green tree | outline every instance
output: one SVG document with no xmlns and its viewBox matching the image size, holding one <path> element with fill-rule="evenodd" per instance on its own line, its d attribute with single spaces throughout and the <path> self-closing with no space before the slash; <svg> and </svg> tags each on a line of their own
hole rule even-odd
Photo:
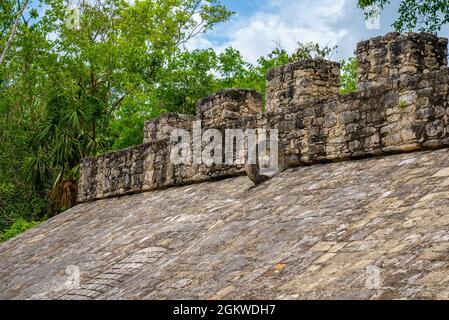
<svg viewBox="0 0 449 320">
<path fill-rule="evenodd" d="M 143 120 L 157 115 L 165 108 L 156 104 L 155 93 L 160 85 L 160 75 L 174 57 L 180 54 L 185 43 L 194 37 L 209 30 L 216 24 L 228 20 L 232 13 L 216 0 L 144 0 L 133 3 L 123 0 L 109 0 L 79 1 L 80 17 L 79 26 L 67 22 L 67 9 L 65 0 L 43 0 L 38 3 L 46 8 L 39 17 L 34 9 L 22 14 L 19 10 L 26 2 L 2 1 L 0 49 L 11 39 L 4 62 L 0 67 L 0 164 L 0 208 L 4 227 L 21 217 L 32 220 L 41 216 L 46 207 L 48 190 L 52 189 L 51 196 L 55 209 L 71 207 L 76 196 L 76 181 L 79 162 L 81 158 L 118 147 L 141 143 L 141 133 L 133 137 L 134 130 L 142 131 Z M 22 190 L 30 189 L 30 196 L 19 198 L 31 205 L 34 198 L 43 200 L 26 210 L 22 209 L 23 215 L 17 214 L 11 201 Z M 13 38 L 9 36 L 13 26 L 17 27 Z M 20 24 L 15 22 L 20 15 Z"/>
<path fill-rule="evenodd" d="M 80 16 L 79 23 L 69 15 L 77 12 L 68 10 L 65 0 L 38 0 L 44 9 L 39 17 L 30 8 L 23 14 L 0 70 L 0 232 L 19 219 L 32 222 L 74 205 L 76 195 L 76 182 L 81 158 L 114 149 L 125 148 L 142 142 L 144 121 L 169 111 L 194 114 L 199 99 L 221 89 L 235 87 L 255 89 L 265 93 L 266 74 L 269 69 L 300 59 L 328 57 L 335 49 L 310 43 L 298 44 L 298 49 L 292 55 L 279 47 L 253 65 L 245 61 L 238 50 L 228 48 L 219 54 L 210 49 L 187 51 L 184 45 L 194 37 L 209 30 L 218 23 L 227 21 L 232 14 L 217 0 L 144 0 L 133 2 L 125 0 L 105 0 L 79 1 Z M 2 11 L 0 46 L 4 46 L 23 0 L 9 0 L 2 2 L 7 10 Z"/>
<path fill-rule="evenodd" d="M 17 219 L 7 230 L 2 233 L 0 233 L 0 242 L 5 241 L 16 236 L 17 235 L 24 232 L 29 229 L 41 223 L 40 221 L 32 221 L 30 222 L 23 219 Z"/>
<path fill-rule="evenodd" d="M 322 47 L 317 43 L 310 42 L 304 43 L 299 42 L 296 51 L 289 57 L 290 61 L 295 61 L 307 59 L 331 59 L 333 55 L 336 51 L 338 47 L 336 46 L 331 47 L 327 46 Z"/>
<path fill-rule="evenodd" d="M 443 25 L 449 23 L 449 2 L 446 0 L 401 0 L 399 8 L 399 16 L 392 26 L 399 32 L 410 31 L 417 29 L 420 31 L 435 32 L 439 31 Z M 383 10 L 386 5 L 390 4 L 391 0 L 359 0 L 358 3 L 359 7 L 366 10 L 366 16 L 368 18 L 377 13 L 375 7 L 376 6 Z"/>
<path fill-rule="evenodd" d="M 158 85 L 158 75 L 173 55 L 177 54 L 181 46 L 195 36 L 212 28 L 214 24 L 227 20 L 232 14 L 216 0 L 146 0 L 133 3 L 121 0 L 86 2 L 81 8 L 80 26 L 71 29 L 64 21 L 64 1 L 53 1 L 48 2 L 50 8 L 43 20 L 45 27 L 59 36 L 51 43 L 57 54 L 57 62 L 53 67 L 57 75 L 55 86 L 60 87 L 46 104 L 47 114 L 34 139 L 35 153 L 47 155 L 47 161 L 41 161 L 39 156 L 32 157 L 27 172 L 34 172 L 35 184 L 40 183 L 48 176 L 57 177 L 53 184 L 53 197 L 59 205 L 65 208 L 73 205 L 76 196 L 75 187 L 76 169 L 80 159 L 114 147 L 114 143 L 110 140 L 111 128 L 124 127 L 110 123 L 121 122 L 124 112 L 135 109 L 137 103 L 154 104 L 151 94 Z M 50 176 L 46 171 L 37 166 L 37 163 L 50 163 L 53 172 Z M 153 109 L 164 109 L 157 106 Z"/>
<path fill-rule="evenodd" d="M 161 85 L 152 93 L 153 102 L 160 107 L 161 111 L 166 112 L 176 112 L 188 114 L 194 114 L 196 109 L 196 103 L 200 98 L 208 95 L 217 89 L 214 72 L 217 70 L 218 62 L 216 53 L 211 49 L 207 50 L 195 50 L 191 52 L 186 51 L 177 53 L 169 62 L 167 68 L 164 68 L 158 75 L 158 81 Z"/>
<path fill-rule="evenodd" d="M 340 90 L 342 94 L 347 94 L 356 91 L 358 82 L 357 79 L 357 69 L 358 65 L 356 57 L 351 57 L 347 60 L 343 60 L 340 62 L 341 70 L 341 90 Z"/>
<path fill-rule="evenodd" d="M 4 34 L 9 34 L 5 39 L 4 35 L 1 40 L 3 48 L 0 54 L 0 66 L 2 65 L 7 53 L 11 46 L 15 36 L 22 17 L 29 3 L 29 0 L 25 0 L 22 4 L 19 0 L 17 3 L 17 11 L 13 20 L 11 23 L 11 28 L 6 32 L 1 33 Z M 4 3 L 2 1 L 2 11 L 0 14 L 0 18 L 2 19 L 1 28 L 4 32 L 11 19 L 11 14 L 13 10 L 15 4 L 10 1 L 5 0 Z"/>
</svg>

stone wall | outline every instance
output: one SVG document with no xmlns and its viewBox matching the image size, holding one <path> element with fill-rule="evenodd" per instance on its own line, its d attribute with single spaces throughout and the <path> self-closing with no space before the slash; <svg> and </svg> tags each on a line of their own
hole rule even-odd
<svg viewBox="0 0 449 320">
<path fill-rule="evenodd" d="M 337 95 L 340 89 L 340 67 L 339 63 L 317 59 L 315 60 L 304 60 L 288 64 L 278 68 L 274 68 L 269 71 L 267 75 L 266 106 L 266 111 L 274 111 L 278 109 L 293 105 L 300 104 L 319 98 L 328 98 Z"/>
<path fill-rule="evenodd" d="M 173 129 L 183 129 L 190 133 L 193 140 L 193 128 L 196 119 L 203 125 L 199 129 L 202 134 L 207 128 L 215 128 L 224 136 L 225 130 L 235 128 L 247 128 L 251 126 L 248 120 L 253 119 L 253 127 L 255 123 L 255 114 L 261 114 L 262 108 L 262 96 L 253 90 L 230 89 L 222 91 L 207 98 L 202 99 L 198 104 L 198 117 L 173 113 L 167 113 L 158 118 L 146 122 L 144 130 L 144 144 L 137 147 L 105 154 L 100 156 L 83 159 L 81 163 L 78 198 L 78 202 L 100 199 L 181 185 L 201 182 L 216 179 L 244 174 L 244 165 L 226 165 L 223 158 L 223 164 L 209 166 L 205 164 L 192 161 L 192 165 L 174 164 L 170 158 L 171 150 L 179 141 L 171 141 L 171 134 Z M 222 141 L 224 151 L 226 147 L 225 141 Z"/>
<path fill-rule="evenodd" d="M 160 117 L 155 119 L 150 120 L 145 123 L 144 130 L 144 144 L 154 142 L 162 139 L 169 138 L 173 129 L 178 128 L 180 129 L 191 130 L 193 123 L 196 119 L 194 116 L 180 114 L 174 113 L 166 113 Z"/>
<path fill-rule="evenodd" d="M 280 112 L 268 113 L 258 121 L 257 126 L 278 127 L 281 139 L 285 147 L 286 156 L 290 164 L 312 164 L 318 162 L 335 161 L 400 152 L 408 152 L 422 149 L 443 147 L 449 145 L 449 134 L 448 119 L 449 69 L 445 68 L 439 71 L 402 78 L 347 95 L 337 96 L 326 101 L 317 101 L 290 107 Z"/>
<path fill-rule="evenodd" d="M 258 114 L 262 112 L 262 95 L 254 90 L 232 89 L 228 89 L 219 92 L 209 97 L 203 98 L 198 102 L 197 111 L 197 118 L 202 121 L 203 127 L 208 128 L 217 126 L 231 120 L 235 120 L 244 117 Z"/>
<path fill-rule="evenodd" d="M 438 38 L 432 34 L 424 33 L 388 33 L 387 35 L 370 39 L 359 43 L 356 51 L 358 63 L 358 78 L 360 86 L 369 85 L 375 85 L 392 78 L 407 75 L 421 74 L 439 70 L 447 67 L 447 59 L 448 53 L 447 49 L 448 41 L 446 38 Z"/>
<path fill-rule="evenodd" d="M 248 90 L 226 90 L 199 102 L 197 119 L 203 121 L 203 128 L 216 128 L 223 133 L 228 129 L 266 128 L 279 130 L 281 149 L 288 165 L 293 166 L 412 151 L 430 148 L 441 148 L 449 145 L 449 71 L 446 58 L 441 57 L 447 51 L 447 41 L 428 34 L 389 34 L 384 37 L 376 38 L 358 45 L 360 87 L 358 91 L 347 95 L 338 95 L 338 64 L 324 61 L 314 61 L 300 62 L 268 72 L 267 99 L 268 112 L 262 113 L 260 95 Z M 245 173 L 242 165 L 216 165 L 208 166 L 204 164 L 174 165 L 170 160 L 170 151 L 176 143 L 170 141 L 165 126 L 188 128 L 195 118 L 187 116 L 170 114 L 146 123 L 145 144 L 138 147 L 82 160 L 79 187 L 79 198 L 80 202 L 233 176 Z M 326 83 L 321 83 L 319 79 L 328 79 Z M 391 64 L 391 71 L 384 71 Z M 370 84 L 366 84 L 367 79 L 373 80 Z"/>
</svg>

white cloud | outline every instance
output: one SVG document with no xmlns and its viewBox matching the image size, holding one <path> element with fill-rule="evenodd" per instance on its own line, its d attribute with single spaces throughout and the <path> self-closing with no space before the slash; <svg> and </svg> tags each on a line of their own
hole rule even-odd
<svg viewBox="0 0 449 320">
<path fill-rule="evenodd" d="M 212 48 L 216 48 L 217 45 L 211 42 L 206 36 L 200 35 L 201 36 L 197 36 L 189 40 L 185 45 L 185 46 L 188 50 L 203 49 Z"/>
<path fill-rule="evenodd" d="M 218 44 L 209 40 L 210 36 L 202 37 L 192 40 L 188 48 L 199 48 L 212 47 L 221 52 L 224 47 L 231 46 L 240 51 L 246 60 L 255 63 L 259 57 L 268 53 L 278 44 L 290 52 L 296 48 L 298 42 L 316 42 L 322 45 L 337 45 L 341 39 L 346 36 L 348 32 L 339 22 L 345 18 L 345 10 L 348 0 L 305 0 L 301 1 L 281 0 L 267 0 L 259 10 L 248 17 L 239 16 L 215 33 L 222 32 L 221 37 L 225 36 L 226 40 Z"/>
<path fill-rule="evenodd" d="M 316 42 L 322 45 L 338 45 L 338 53 L 333 59 L 345 59 L 353 55 L 357 42 L 393 31 L 392 24 L 397 17 L 398 2 L 392 1 L 392 5 L 385 8 L 381 15 L 381 28 L 377 30 L 369 30 L 366 26 L 363 12 L 357 6 L 357 0 L 238 0 L 242 2 L 248 1 L 251 5 L 235 15 L 229 23 L 219 26 L 212 32 L 193 40 L 189 45 L 189 49 L 200 48 L 213 48 L 219 52 L 231 45 L 236 49 L 240 50 L 246 60 L 254 63 L 261 56 L 268 54 L 278 43 L 288 50 L 293 52 L 298 41 L 305 42 Z M 445 26 L 439 34 L 441 36 L 449 37 L 449 26 Z"/>
</svg>

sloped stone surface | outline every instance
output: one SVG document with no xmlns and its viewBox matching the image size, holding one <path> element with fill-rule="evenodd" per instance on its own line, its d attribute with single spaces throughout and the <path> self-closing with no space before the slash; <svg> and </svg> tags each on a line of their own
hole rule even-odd
<svg viewBox="0 0 449 320">
<path fill-rule="evenodd" d="M 11 240 L 0 245 L 0 299 L 177 299 L 181 298 L 210 299 L 270 298 L 277 299 L 355 298 L 366 299 L 409 298 L 449 298 L 449 150 L 439 150 L 290 169 L 255 188 L 247 177 L 243 177 L 104 200 L 82 204 Z M 81 272 L 80 288 L 70 290 L 65 287 L 67 266 L 76 266 Z M 371 270 L 377 270 L 380 277 L 378 283 L 372 279 Z"/>
</svg>

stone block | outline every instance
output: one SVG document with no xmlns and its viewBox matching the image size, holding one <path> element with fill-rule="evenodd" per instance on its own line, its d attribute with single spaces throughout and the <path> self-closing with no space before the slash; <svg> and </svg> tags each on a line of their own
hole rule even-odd
<svg viewBox="0 0 449 320">
<path fill-rule="evenodd" d="M 291 63 L 284 66 L 269 70 L 267 76 L 266 103 L 266 111 L 274 111 L 278 109 L 302 104 L 315 99 L 323 99 L 338 95 L 340 88 L 340 67 L 339 63 L 329 61 L 320 59 L 314 60 L 303 60 Z"/>
<path fill-rule="evenodd" d="M 422 74 L 440 70 L 447 67 L 447 57 L 448 53 L 447 48 L 448 40 L 445 38 L 441 38 L 429 33 L 408 33 L 402 34 L 394 32 L 386 35 L 358 43 L 356 52 L 358 63 L 358 78 L 360 87 L 374 85 L 387 81 L 387 79 L 408 75 Z"/>
<path fill-rule="evenodd" d="M 197 119 L 202 121 L 203 128 L 209 128 L 219 126 L 227 121 L 262 113 L 262 95 L 253 90 L 237 89 L 227 89 L 210 96 L 202 99 L 198 102 L 197 109 Z"/>
<path fill-rule="evenodd" d="M 262 113 L 262 96 L 253 90 L 233 89 L 225 90 L 199 101 L 197 117 L 170 113 L 145 123 L 145 144 L 132 148 L 85 159 L 81 163 L 78 200 L 82 202 L 235 176 L 246 173 L 256 184 L 262 181 L 258 167 L 226 160 L 221 164 L 208 165 L 194 162 L 182 164 L 173 164 L 170 155 L 175 142 L 169 140 L 173 128 L 183 128 L 191 133 L 194 121 L 201 120 L 203 129 L 217 129 L 216 132 L 225 133 L 227 129 L 240 129 L 243 133 L 250 129 L 276 129 L 279 134 L 278 141 L 283 151 L 279 154 L 285 166 L 298 166 L 394 153 L 447 147 L 449 143 L 449 107 L 447 100 L 449 93 L 449 70 L 446 66 L 447 62 L 442 56 L 446 51 L 447 41 L 428 34 L 391 34 L 359 44 L 358 53 L 362 63 L 359 67 L 361 80 L 372 79 L 370 86 L 362 85 L 357 92 L 347 95 L 339 95 L 338 64 L 323 60 L 301 61 L 268 71 L 267 104 L 268 112 Z M 246 138 L 243 149 L 248 152 L 248 143 Z M 189 149 L 195 153 L 190 141 Z M 229 143 L 224 143 L 224 147 L 230 148 Z M 233 146 L 236 157 L 238 148 Z M 204 141 L 200 151 L 205 149 Z"/>
<path fill-rule="evenodd" d="M 171 134 L 174 129 L 184 129 L 191 132 L 193 123 L 197 119 L 193 116 L 174 113 L 167 113 L 159 117 L 148 121 L 144 124 L 144 144 L 153 142 L 164 139 L 169 138 Z"/>
</svg>

